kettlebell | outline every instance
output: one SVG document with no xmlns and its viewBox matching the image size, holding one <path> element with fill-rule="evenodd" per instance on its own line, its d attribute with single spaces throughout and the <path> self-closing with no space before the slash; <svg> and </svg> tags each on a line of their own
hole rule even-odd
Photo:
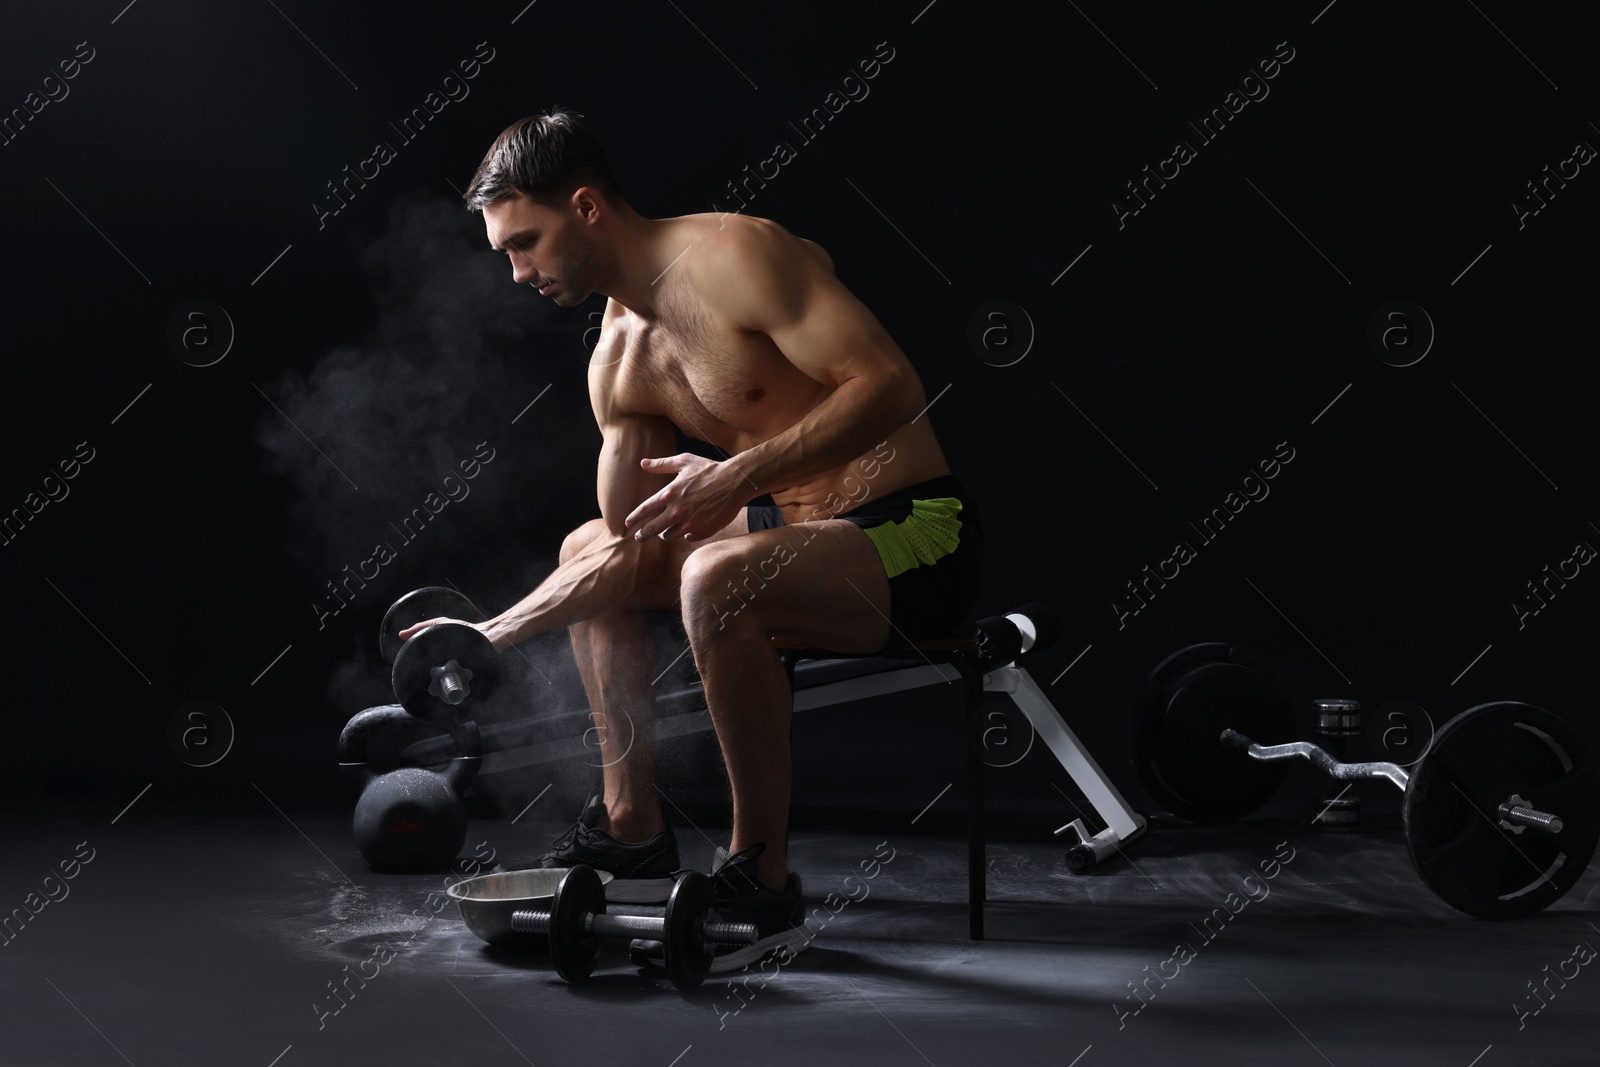
<svg viewBox="0 0 1600 1067">
<path fill-rule="evenodd" d="M 482 761 L 481 735 L 475 721 L 453 724 L 450 731 L 456 754 L 443 772 L 417 767 L 403 767 L 379 774 L 367 760 L 368 740 L 382 729 L 416 727 L 416 720 L 397 704 L 366 709 L 351 718 L 339 735 L 340 772 L 365 785 L 354 810 L 353 831 L 357 849 L 374 872 L 404 872 L 444 868 L 456 859 L 466 839 L 468 820 L 463 795 L 477 775 Z"/>
</svg>

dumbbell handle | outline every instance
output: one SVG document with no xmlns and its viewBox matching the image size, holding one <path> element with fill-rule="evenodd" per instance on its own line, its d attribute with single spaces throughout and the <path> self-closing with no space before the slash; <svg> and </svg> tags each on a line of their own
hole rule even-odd
<svg viewBox="0 0 1600 1067">
<path fill-rule="evenodd" d="M 665 919 L 660 917 L 586 912 L 583 933 L 608 937 L 641 936 L 662 940 L 666 937 Z M 760 938 L 756 925 L 749 923 L 707 922 L 703 926 L 703 940 L 709 944 L 745 945 L 754 943 Z M 513 932 L 548 934 L 552 915 L 547 909 L 526 909 L 514 911 L 511 918 Z"/>
<path fill-rule="evenodd" d="M 1274 761 L 1299 757 L 1308 759 L 1333 778 L 1343 780 L 1371 778 L 1385 778 L 1404 791 L 1410 778 L 1406 771 L 1396 764 L 1388 762 L 1368 762 L 1346 763 L 1339 761 L 1321 747 L 1308 742 L 1295 742 L 1271 746 L 1264 746 L 1230 728 L 1221 732 L 1220 739 L 1224 746 L 1246 751 L 1252 758 L 1263 761 Z"/>
</svg>

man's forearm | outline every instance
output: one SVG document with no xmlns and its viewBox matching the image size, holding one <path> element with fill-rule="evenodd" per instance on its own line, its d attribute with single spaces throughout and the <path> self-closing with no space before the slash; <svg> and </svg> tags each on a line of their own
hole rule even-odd
<svg viewBox="0 0 1600 1067">
<path fill-rule="evenodd" d="M 608 532 L 560 565 L 526 597 L 484 625 L 484 631 L 497 648 L 502 648 L 594 616 L 614 607 L 634 588 L 645 551 L 649 551 L 625 534 L 619 537 Z"/>
<path fill-rule="evenodd" d="M 726 460 L 752 489 L 751 497 L 787 488 L 808 478 L 843 466 L 872 448 L 914 417 L 923 400 L 919 381 L 889 383 L 858 378 L 845 382 L 794 426 L 764 442 Z"/>
</svg>

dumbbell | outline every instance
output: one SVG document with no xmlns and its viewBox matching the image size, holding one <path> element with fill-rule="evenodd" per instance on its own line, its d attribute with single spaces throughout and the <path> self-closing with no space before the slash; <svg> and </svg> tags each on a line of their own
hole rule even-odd
<svg viewBox="0 0 1600 1067">
<path fill-rule="evenodd" d="M 482 621 L 482 615 L 467 597 L 454 588 L 434 586 L 415 589 L 396 600 L 388 610 L 380 627 L 379 648 L 384 663 L 393 664 L 400 649 L 406 642 L 398 637 L 398 632 L 427 619 L 443 617 L 475 622 Z"/>
<path fill-rule="evenodd" d="M 673 985 L 682 992 L 698 988 L 710 971 L 714 945 L 752 945 L 759 937 L 755 924 L 710 921 L 708 917 L 714 896 L 710 877 L 694 871 L 684 873 L 675 884 L 662 917 L 607 914 L 603 883 L 594 869 L 581 865 L 569 869 L 556 888 L 549 909 L 519 909 L 511 915 L 511 929 L 518 933 L 547 934 L 557 972 L 569 983 L 576 984 L 589 979 L 598 955 L 600 937 L 646 938 L 663 942 L 666 968 Z"/>
<path fill-rule="evenodd" d="M 1342 761 L 1346 758 L 1349 739 L 1360 735 L 1362 718 L 1359 701 L 1346 699 L 1319 699 L 1314 702 L 1317 732 L 1323 739 L 1323 747 L 1335 760 Z M 1316 813 L 1313 818 L 1313 825 L 1326 832 L 1350 832 L 1359 828 L 1361 800 L 1348 785 L 1337 793 L 1316 798 L 1313 802 Z"/>
<path fill-rule="evenodd" d="M 475 704 L 490 697 L 499 684 L 499 661 L 491 642 L 476 628 L 459 623 L 435 623 L 402 642 L 397 633 L 423 620 L 443 616 L 466 619 L 480 616 L 469 600 L 457 591 L 444 587 L 423 587 L 397 600 L 387 612 L 380 631 L 380 652 L 393 666 L 391 679 L 397 700 L 411 715 L 424 722 L 445 729 L 466 720 Z"/>
<path fill-rule="evenodd" d="M 420 767 L 403 767 L 380 774 L 368 761 L 369 741 L 382 730 L 415 730 L 417 722 L 401 706 L 385 705 L 360 712 L 346 724 L 339 738 L 340 771 L 364 785 L 354 811 L 353 834 L 359 852 L 374 871 L 415 871 L 445 867 L 456 859 L 466 839 L 468 821 L 463 796 L 481 766 L 481 734 L 472 721 L 455 725 L 450 732 L 457 753 L 443 773 Z"/>
<path fill-rule="evenodd" d="M 1578 734 L 1560 717 L 1531 705 L 1508 701 L 1485 703 L 1462 712 L 1439 730 L 1412 772 L 1388 762 L 1343 762 L 1315 744 L 1293 741 L 1293 708 L 1281 684 L 1234 645 L 1212 644 L 1188 647 L 1164 661 L 1151 675 L 1152 701 L 1136 732 L 1136 759 L 1142 781 L 1170 811 L 1202 823 L 1242 817 L 1269 800 L 1294 757 L 1307 759 L 1338 781 L 1381 778 L 1403 790 L 1403 826 L 1411 862 L 1426 885 L 1453 907 L 1481 918 L 1504 918 L 1534 914 L 1562 897 L 1584 874 L 1600 839 L 1600 771 Z"/>
</svg>

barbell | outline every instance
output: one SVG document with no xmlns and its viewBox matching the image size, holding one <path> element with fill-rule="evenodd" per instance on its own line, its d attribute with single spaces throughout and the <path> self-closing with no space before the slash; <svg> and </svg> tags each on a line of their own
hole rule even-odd
<svg viewBox="0 0 1600 1067">
<path fill-rule="evenodd" d="M 1502 700 L 1471 707 L 1440 727 L 1412 771 L 1390 762 L 1343 762 L 1315 744 L 1294 740 L 1294 707 L 1282 683 L 1236 645 L 1213 643 L 1188 647 L 1163 661 L 1150 675 L 1150 700 L 1135 729 L 1135 763 L 1142 783 L 1169 811 L 1197 822 L 1222 822 L 1243 817 L 1266 803 L 1281 784 L 1289 759 L 1305 758 L 1336 780 L 1383 779 L 1403 790 L 1403 830 L 1412 864 L 1428 887 L 1457 910 L 1488 919 L 1534 914 L 1560 899 L 1583 875 L 1600 841 L 1600 771 L 1578 733 L 1558 715 L 1526 703 Z"/>
</svg>

